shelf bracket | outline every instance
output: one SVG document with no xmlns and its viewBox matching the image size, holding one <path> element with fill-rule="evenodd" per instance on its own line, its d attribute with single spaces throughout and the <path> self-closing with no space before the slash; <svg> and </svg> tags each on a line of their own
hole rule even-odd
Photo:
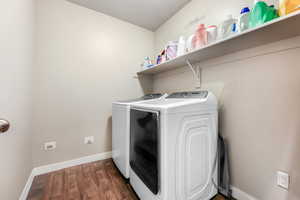
<svg viewBox="0 0 300 200">
<path fill-rule="evenodd" d="M 186 62 L 187 64 L 190 68 L 192 72 L 197 83 L 196 88 L 201 88 L 201 70 L 202 70 L 200 66 L 196 66 L 192 65 L 188 59 L 186 59 Z"/>
</svg>

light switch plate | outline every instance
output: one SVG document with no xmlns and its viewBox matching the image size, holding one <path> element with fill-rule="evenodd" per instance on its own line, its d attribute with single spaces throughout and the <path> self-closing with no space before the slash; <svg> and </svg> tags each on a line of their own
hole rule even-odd
<svg viewBox="0 0 300 200">
<path fill-rule="evenodd" d="M 289 174 L 286 173 L 281 171 L 278 171 L 277 174 L 277 184 L 280 188 L 281 187 L 285 189 L 288 189 L 289 187 L 290 179 Z"/>
</svg>

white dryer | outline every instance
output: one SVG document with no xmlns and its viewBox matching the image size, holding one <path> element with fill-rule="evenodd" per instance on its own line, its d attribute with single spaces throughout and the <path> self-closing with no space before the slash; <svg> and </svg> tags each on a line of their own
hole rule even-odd
<svg viewBox="0 0 300 200">
<path fill-rule="evenodd" d="M 123 101 L 113 102 L 112 105 L 112 157 L 115 164 L 124 177 L 128 179 L 129 177 L 129 139 L 130 135 L 129 131 L 130 115 L 130 106 L 135 103 L 150 101 L 156 99 L 165 97 L 161 94 L 149 94 L 139 98 Z"/>
<path fill-rule="evenodd" d="M 192 92 L 174 93 L 163 99 L 157 101 L 140 103 L 131 107 L 130 115 L 130 183 L 141 200 L 208 200 L 217 194 L 217 188 L 213 185 L 217 183 L 216 155 L 217 149 L 218 107 L 216 98 L 211 92 L 205 91 Z"/>
</svg>

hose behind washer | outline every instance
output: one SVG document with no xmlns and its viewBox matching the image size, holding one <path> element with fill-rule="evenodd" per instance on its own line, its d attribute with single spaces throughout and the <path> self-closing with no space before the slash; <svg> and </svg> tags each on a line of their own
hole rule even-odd
<svg viewBox="0 0 300 200">
<path fill-rule="evenodd" d="M 218 143 L 213 164 L 212 173 L 212 175 L 216 172 L 217 168 L 217 164 L 219 166 L 218 169 L 219 184 L 215 183 L 213 176 L 212 177 L 212 182 L 214 186 L 218 191 L 220 193 L 225 196 L 229 199 L 232 199 L 232 192 L 230 186 L 230 180 L 229 165 L 229 161 L 228 150 L 227 145 L 225 141 L 219 133 L 218 139 Z"/>
</svg>

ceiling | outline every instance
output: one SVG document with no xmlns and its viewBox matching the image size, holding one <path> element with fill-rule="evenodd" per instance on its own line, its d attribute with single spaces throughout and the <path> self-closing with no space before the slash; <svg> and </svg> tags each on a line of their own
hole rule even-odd
<svg viewBox="0 0 300 200">
<path fill-rule="evenodd" d="M 67 0 L 80 5 L 97 11 L 120 19 L 153 31 L 157 30 L 158 28 L 185 5 L 191 0 Z"/>
</svg>

